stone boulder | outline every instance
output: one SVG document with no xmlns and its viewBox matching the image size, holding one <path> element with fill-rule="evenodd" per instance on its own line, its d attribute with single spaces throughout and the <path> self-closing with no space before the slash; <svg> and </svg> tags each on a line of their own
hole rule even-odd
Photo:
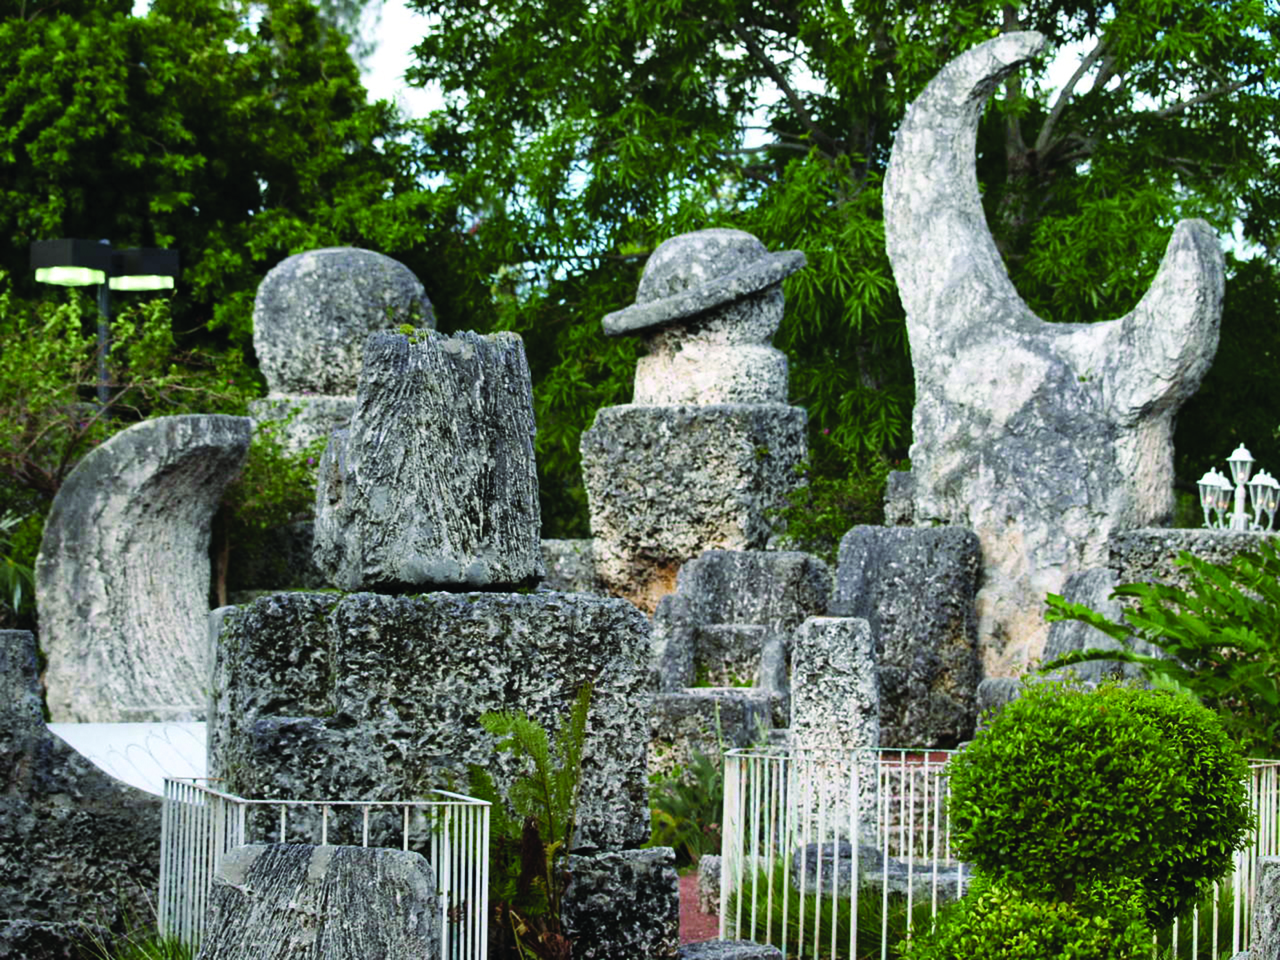
<svg viewBox="0 0 1280 960">
<path fill-rule="evenodd" d="M 533 584 L 543 576 L 539 504 L 533 442 L 535 430 L 530 376 L 521 340 L 514 333 L 442 335 L 427 331 L 415 339 L 401 334 L 374 334 L 366 344 L 356 409 L 348 431 L 335 431 L 321 461 L 316 497 L 315 562 L 339 589 L 393 592 L 414 589 L 500 589 Z"/>
<path fill-rule="evenodd" d="M 845 535 L 840 544 L 831 612 L 839 616 L 864 618 L 869 624 L 879 670 L 881 745 L 891 747 L 952 747 L 971 737 L 976 714 L 975 695 L 981 672 L 974 602 L 980 567 L 980 544 L 972 531 L 956 527 L 918 528 L 856 526 Z"/>
<path fill-rule="evenodd" d="M 1173 424 L 1179 407 L 1195 393 L 1216 352 L 1225 266 L 1215 231 L 1201 220 L 1177 224 L 1151 288 L 1135 308 L 1120 319 L 1090 324 L 1048 323 L 1035 316 L 1015 291 L 988 228 L 975 174 L 976 129 L 987 100 L 1000 83 L 1045 49 L 1040 34 L 1014 32 L 976 46 L 947 63 L 909 108 L 897 132 L 884 183 L 885 243 L 904 308 L 915 376 L 910 512 L 914 525 L 952 524 L 974 529 L 982 548 L 982 578 L 977 599 L 979 639 L 988 676 L 1017 675 L 1041 655 L 1047 635 L 1042 603 L 1047 592 L 1060 593 L 1071 573 L 1106 565 L 1107 541 L 1118 530 L 1168 523 L 1173 510 Z M 904 490 L 895 482 L 891 515 L 899 519 Z"/>
<path fill-rule="evenodd" d="M 223 615 L 213 678 L 208 738 L 210 776 L 226 778 L 226 790 L 248 798 L 397 800 L 450 784 L 465 784 L 469 763 L 488 769 L 502 791 L 525 764 L 495 750 L 497 739 L 480 728 L 479 717 L 489 711 L 526 711 L 553 734 L 564 720 L 580 687 L 589 680 L 594 689 L 588 723 L 577 848 L 606 850 L 640 846 L 649 836 L 645 766 L 650 695 L 646 688 L 649 636 L 647 618 L 625 601 L 578 594 L 431 593 L 412 597 L 286 593 L 266 597 Z"/>
<path fill-rule="evenodd" d="M 413 960 L 441 956 L 441 915 L 435 875 L 427 861 L 417 852 L 383 848 L 273 844 L 235 847 L 223 856 L 214 877 L 205 934 L 197 960 Z"/>
<path fill-rule="evenodd" d="M 94 938 L 108 942 L 131 922 L 150 920 L 159 879 L 161 800 L 114 779 L 49 731 L 43 720 L 34 636 L 27 631 L 0 631 L 0 958 L 16 960 L 64 960 Z"/>
<path fill-rule="evenodd" d="M 55 498 L 45 528 L 35 571 L 42 649 L 48 661 L 44 678 L 53 722 L 131 722 L 203 719 L 208 658 L 205 631 L 210 585 L 209 547 L 211 522 L 225 488 L 240 469 L 249 447 L 251 420 L 210 414 L 154 418 L 123 430 L 86 455 L 67 477 Z"/>
</svg>

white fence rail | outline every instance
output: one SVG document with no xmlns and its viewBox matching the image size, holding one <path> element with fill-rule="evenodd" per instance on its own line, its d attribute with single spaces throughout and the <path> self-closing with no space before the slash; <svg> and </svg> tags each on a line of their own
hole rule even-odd
<svg viewBox="0 0 1280 960">
<path fill-rule="evenodd" d="M 440 900 L 442 960 L 484 960 L 487 954 L 489 803 L 446 791 L 432 791 L 432 800 L 386 802 L 250 800 L 220 792 L 192 779 L 166 778 L 162 818 L 159 906 L 159 924 L 162 935 L 175 936 L 196 951 L 202 939 L 213 877 L 224 853 L 244 843 L 345 843 L 366 846 L 394 846 L 423 853 L 435 872 Z"/>
<path fill-rule="evenodd" d="M 964 894 L 972 871 L 953 855 L 947 811 L 946 751 L 867 750 L 790 752 L 767 749 L 730 751 L 725 758 L 720 934 L 722 939 L 749 939 L 778 946 L 786 957 L 895 959 L 897 942 L 927 930 L 940 907 Z M 1152 957 L 1197 960 L 1228 958 L 1247 947 L 1259 857 L 1280 853 L 1280 761 L 1250 761 L 1249 802 L 1259 822 L 1247 848 L 1236 855 L 1233 875 L 1217 887 L 1190 919 L 1157 937 Z"/>
</svg>

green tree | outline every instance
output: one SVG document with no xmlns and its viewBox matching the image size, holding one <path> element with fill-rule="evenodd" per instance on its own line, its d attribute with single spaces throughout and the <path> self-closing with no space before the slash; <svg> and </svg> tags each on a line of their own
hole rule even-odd
<svg viewBox="0 0 1280 960">
<path fill-rule="evenodd" d="M 420 188 L 421 159 L 405 141 L 412 129 L 386 101 L 369 104 L 343 36 L 306 0 L 264 0 L 253 5 L 260 18 L 249 18 L 250 5 L 239 0 L 156 0 L 146 17 L 133 17 L 130 2 L 63 4 L 8 1 L 0 7 L 0 230 L 14 242 L 0 251 L 0 266 L 14 276 L 19 296 L 38 295 L 26 263 L 28 242 L 56 236 L 109 237 L 116 245 L 172 246 L 181 251 L 183 270 L 173 308 L 178 331 L 220 330 L 241 348 L 250 345 L 252 299 L 261 276 L 284 256 L 310 248 L 349 243 L 400 256 L 428 278 L 435 213 L 434 195 Z"/>
<path fill-rule="evenodd" d="M 793 400 L 810 409 L 812 463 L 818 474 L 839 474 L 906 453 L 913 391 L 903 316 L 883 246 L 881 182 L 896 128 L 908 104 L 949 58 L 1002 31 L 1037 28 L 1057 44 L 1088 40 L 1079 71 L 1058 93 L 1047 89 L 1043 62 L 1007 82 L 981 124 L 978 165 L 989 221 L 1014 281 L 1032 307 L 1051 320 L 1084 322 L 1121 315 L 1145 292 L 1176 218 L 1203 215 L 1224 232 L 1240 217 L 1248 237 L 1274 250 L 1280 194 L 1276 173 L 1277 9 L 1259 0 L 1202 0 L 1175 8 L 1160 0 L 1089 4 L 1052 0 L 1017 6 L 986 0 L 934 7 L 865 1 L 769 3 L 760 0 L 559 0 L 555 4 L 489 0 L 412 0 L 440 24 L 416 49 L 415 83 L 439 83 L 447 102 L 425 130 L 427 148 L 450 181 L 446 201 L 468 227 L 463 242 L 450 247 L 454 322 L 493 315 L 495 324 L 530 334 L 544 473 L 544 525 L 583 533 L 576 439 L 599 405 L 628 400 L 635 345 L 602 338 L 599 318 L 630 300 L 646 256 L 660 241 L 680 231 L 727 224 L 753 231 L 771 248 L 802 248 L 811 266 L 787 280 L 787 315 L 775 340 L 791 357 Z M 1272 259 L 1259 268 L 1271 290 L 1280 289 Z"/>
</svg>

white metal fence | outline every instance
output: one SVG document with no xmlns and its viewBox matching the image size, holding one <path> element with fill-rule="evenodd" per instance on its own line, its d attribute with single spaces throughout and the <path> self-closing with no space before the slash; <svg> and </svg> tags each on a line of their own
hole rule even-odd
<svg viewBox="0 0 1280 960">
<path fill-rule="evenodd" d="M 720 934 L 722 939 L 749 939 L 778 946 L 786 957 L 895 958 L 897 942 L 927 929 L 942 905 L 963 895 L 972 871 L 953 856 L 946 803 L 948 788 L 944 769 L 951 752 L 890 750 L 790 752 L 766 749 L 730 751 L 725 758 Z M 1259 822 L 1247 848 L 1236 855 L 1233 875 L 1214 890 L 1190 920 L 1162 933 L 1153 946 L 1153 957 L 1222 960 L 1247 947 L 1259 857 L 1280 854 L 1280 761 L 1250 761 L 1249 802 Z"/>
<path fill-rule="evenodd" d="M 487 950 L 489 803 L 446 791 L 432 791 L 432 800 L 390 802 L 250 800 L 220 792 L 193 779 L 166 778 L 162 818 L 159 912 L 160 933 L 177 937 L 196 951 L 202 938 L 213 877 L 224 853 L 244 843 L 342 843 L 366 846 L 394 846 L 423 853 L 435 872 L 440 902 L 441 960 L 485 960 Z"/>
</svg>

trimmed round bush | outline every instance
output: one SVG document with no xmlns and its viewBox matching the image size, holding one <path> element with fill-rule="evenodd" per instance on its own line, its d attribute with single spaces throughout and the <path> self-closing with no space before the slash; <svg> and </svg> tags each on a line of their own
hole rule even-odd
<svg viewBox="0 0 1280 960">
<path fill-rule="evenodd" d="M 1252 819 L 1246 800 L 1247 765 L 1215 715 L 1188 696 L 1111 682 L 1091 691 L 1069 682 L 1029 684 L 949 766 L 951 825 L 958 855 L 985 876 L 1035 896 L 1071 903 L 1081 888 L 1128 879 L 1141 884 L 1151 925 L 1161 927 L 1189 909 L 1207 885 L 1228 871 L 1233 851 L 1242 847 Z"/>
<path fill-rule="evenodd" d="M 1110 960 L 1147 960 L 1151 957 L 1152 931 L 1144 919 L 1145 899 L 1134 884 L 1095 884 L 1078 891 L 1078 899 L 1072 903 L 1039 898 L 1001 883 L 979 880 L 964 898 L 941 913 L 931 935 L 913 940 L 903 948 L 903 960 Z"/>
</svg>

